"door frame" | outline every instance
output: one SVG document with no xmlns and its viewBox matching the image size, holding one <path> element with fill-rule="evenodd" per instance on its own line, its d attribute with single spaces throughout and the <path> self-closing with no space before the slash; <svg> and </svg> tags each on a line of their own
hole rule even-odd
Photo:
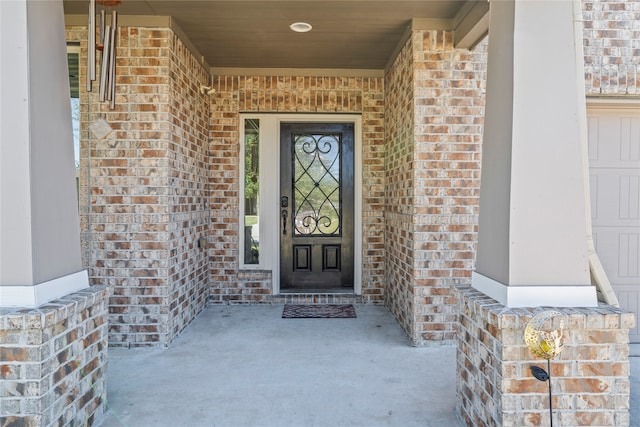
<svg viewBox="0 0 640 427">
<path fill-rule="evenodd" d="M 272 279 L 272 295 L 280 295 L 280 229 L 279 225 L 280 217 L 280 127 L 282 122 L 321 123 L 353 123 L 354 127 L 354 282 L 353 294 L 361 295 L 362 291 L 362 213 L 362 114 L 325 114 L 289 113 L 285 114 L 271 113 L 242 113 L 238 124 L 242 128 L 245 119 L 256 118 L 260 120 L 260 146 L 259 150 L 260 162 L 260 195 L 262 200 L 260 233 L 261 237 L 261 259 L 259 265 L 254 268 L 265 271 L 271 271 Z M 251 270 L 251 266 L 240 266 L 244 270 Z M 241 158 L 240 165 L 244 164 L 245 159 Z"/>
</svg>

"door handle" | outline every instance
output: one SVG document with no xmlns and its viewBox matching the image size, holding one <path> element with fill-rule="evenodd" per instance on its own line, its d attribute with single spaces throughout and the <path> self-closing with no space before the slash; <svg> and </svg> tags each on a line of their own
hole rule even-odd
<svg viewBox="0 0 640 427">
<path fill-rule="evenodd" d="M 285 209 L 284 208 L 281 212 L 281 214 L 283 222 L 283 234 L 285 235 L 287 234 L 286 229 L 288 213 L 289 212 Z"/>
</svg>

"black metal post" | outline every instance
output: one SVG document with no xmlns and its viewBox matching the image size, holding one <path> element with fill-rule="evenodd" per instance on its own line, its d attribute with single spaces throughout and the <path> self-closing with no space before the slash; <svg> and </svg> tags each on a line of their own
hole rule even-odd
<svg viewBox="0 0 640 427">
<path fill-rule="evenodd" d="M 549 401 L 550 421 L 550 427 L 553 427 L 553 415 L 552 400 L 551 379 L 551 374 L 550 359 L 547 359 L 548 371 L 548 387 Z"/>
</svg>

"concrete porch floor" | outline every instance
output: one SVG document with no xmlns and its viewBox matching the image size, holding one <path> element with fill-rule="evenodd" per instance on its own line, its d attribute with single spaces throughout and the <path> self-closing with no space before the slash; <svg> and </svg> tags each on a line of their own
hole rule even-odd
<svg viewBox="0 0 640 427">
<path fill-rule="evenodd" d="M 281 319 L 283 305 L 264 305 L 242 306 L 213 305 L 206 308 L 169 349 L 109 349 L 108 386 L 108 411 L 99 426 L 103 427 L 174 426 L 234 426 L 367 426 L 461 426 L 455 415 L 455 346 L 413 348 L 391 314 L 382 306 L 356 305 L 357 319 Z M 631 426 L 640 422 L 640 358 L 631 358 Z"/>
</svg>

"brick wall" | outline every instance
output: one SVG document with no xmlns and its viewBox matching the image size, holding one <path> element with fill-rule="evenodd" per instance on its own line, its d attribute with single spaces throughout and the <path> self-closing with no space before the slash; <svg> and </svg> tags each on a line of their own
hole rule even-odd
<svg viewBox="0 0 640 427">
<path fill-rule="evenodd" d="M 640 1 L 634 0 L 583 0 L 585 70 L 587 95 L 640 95 Z"/>
<path fill-rule="evenodd" d="M 381 302 L 383 293 L 384 259 L 383 233 L 384 179 L 384 97 L 382 78 L 258 76 L 213 76 L 213 86 L 216 91 L 211 97 L 210 150 L 210 166 L 211 214 L 209 263 L 210 268 L 211 302 L 236 302 L 243 303 L 272 301 L 271 272 L 238 272 L 239 260 L 238 245 L 239 225 L 239 113 L 246 112 L 362 113 L 363 147 L 362 151 L 363 175 L 363 271 L 362 286 L 363 300 L 367 302 Z"/>
<path fill-rule="evenodd" d="M 413 169 L 415 154 L 414 132 L 415 108 L 413 100 L 414 88 L 413 44 L 410 40 L 403 48 L 385 76 L 385 98 L 386 104 L 385 117 L 386 143 L 385 186 L 385 240 L 386 274 L 385 304 L 413 340 L 414 316 L 413 272 L 415 260 L 414 221 L 415 197 Z"/>
<path fill-rule="evenodd" d="M 386 76 L 387 176 L 386 224 L 387 272 L 386 303 L 403 326 L 414 344 L 453 339 L 456 321 L 456 308 L 451 286 L 469 283 L 474 259 L 480 179 L 480 162 L 486 59 L 486 42 L 471 52 L 453 49 L 451 32 L 415 30 Z"/>
<path fill-rule="evenodd" d="M 98 421 L 106 408 L 107 320 L 108 287 L 96 286 L 54 300 L 35 309 L 0 308 L 0 426 L 92 425 Z"/>
<path fill-rule="evenodd" d="M 549 425 L 548 387 L 546 382 L 540 382 L 532 376 L 529 367 L 534 364 L 547 370 L 546 360 L 536 359 L 529 351 L 524 342 L 524 330 L 529 320 L 541 309 L 508 309 L 475 289 L 459 288 L 460 324 L 457 335 L 457 411 L 462 420 L 469 426 L 530 426 Z M 562 313 L 547 327 L 557 329 L 564 323 L 564 347 L 559 357 L 551 363 L 554 424 L 560 426 L 628 426 L 630 382 L 628 332 L 634 325 L 634 315 L 609 306 L 594 308 L 552 308 Z"/>
<path fill-rule="evenodd" d="M 415 340 L 450 340 L 454 338 L 457 309 L 455 299 L 451 290 L 452 286 L 469 283 L 474 264 L 480 179 L 480 153 L 483 128 L 486 45 L 482 44 L 472 52 L 453 48 L 453 34 L 449 32 L 431 31 L 420 31 L 413 34 L 415 57 L 415 133 L 416 155 L 414 160 L 416 197 L 415 225 L 416 259 L 414 278 L 416 308 L 415 319 Z"/>
<path fill-rule="evenodd" d="M 99 102 L 97 88 L 87 94 L 82 78 L 80 90 L 81 117 L 80 208 L 84 263 L 89 269 L 92 284 L 106 284 L 114 288 L 109 309 L 110 344 L 144 346 L 167 345 L 203 308 L 206 301 L 206 250 L 197 248 L 196 239 L 208 233 L 207 164 L 208 98 L 199 92 L 199 86 L 208 82 L 207 71 L 184 46 L 170 28 L 121 27 L 118 33 L 116 106 L 114 110 Z M 81 76 L 85 75 L 86 27 L 67 28 L 67 39 L 81 42 Z M 114 130 L 106 139 L 98 139 L 90 133 L 89 124 L 100 117 L 105 118 Z"/>
<path fill-rule="evenodd" d="M 208 194 L 208 179 L 209 175 L 208 150 L 209 98 L 200 92 L 200 87 L 209 83 L 209 73 L 176 35 L 172 33 L 170 55 L 170 91 L 171 137 L 167 153 L 169 185 L 170 191 L 167 202 L 169 207 L 169 269 L 168 273 L 169 293 L 169 333 L 172 339 L 184 329 L 206 305 L 208 294 L 208 261 L 206 247 L 199 247 L 198 239 L 207 237 L 210 217 Z"/>
<path fill-rule="evenodd" d="M 110 110 L 107 104 L 99 102 L 97 90 L 87 94 L 82 78 L 80 89 L 81 117 L 80 210 L 83 239 L 88 247 L 87 263 L 92 284 L 103 283 L 113 288 L 109 309 L 110 314 L 109 323 L 110 341 L 111 345 L 151 345 L 168 340 L 168 293 L 169 223 L 167 157 L 170 134 L 169 57 L 169 30 L 121 27 L 118 32 L 116 106 L 115 110 Z M 98 139 L 91 134 L 88 124 L 102 116 L 114 129 L 106 139 Z M 81 75 L 86 75 L 84 68 L 86 51 L 82 45 L 81 56 Z"/>
</svg>

